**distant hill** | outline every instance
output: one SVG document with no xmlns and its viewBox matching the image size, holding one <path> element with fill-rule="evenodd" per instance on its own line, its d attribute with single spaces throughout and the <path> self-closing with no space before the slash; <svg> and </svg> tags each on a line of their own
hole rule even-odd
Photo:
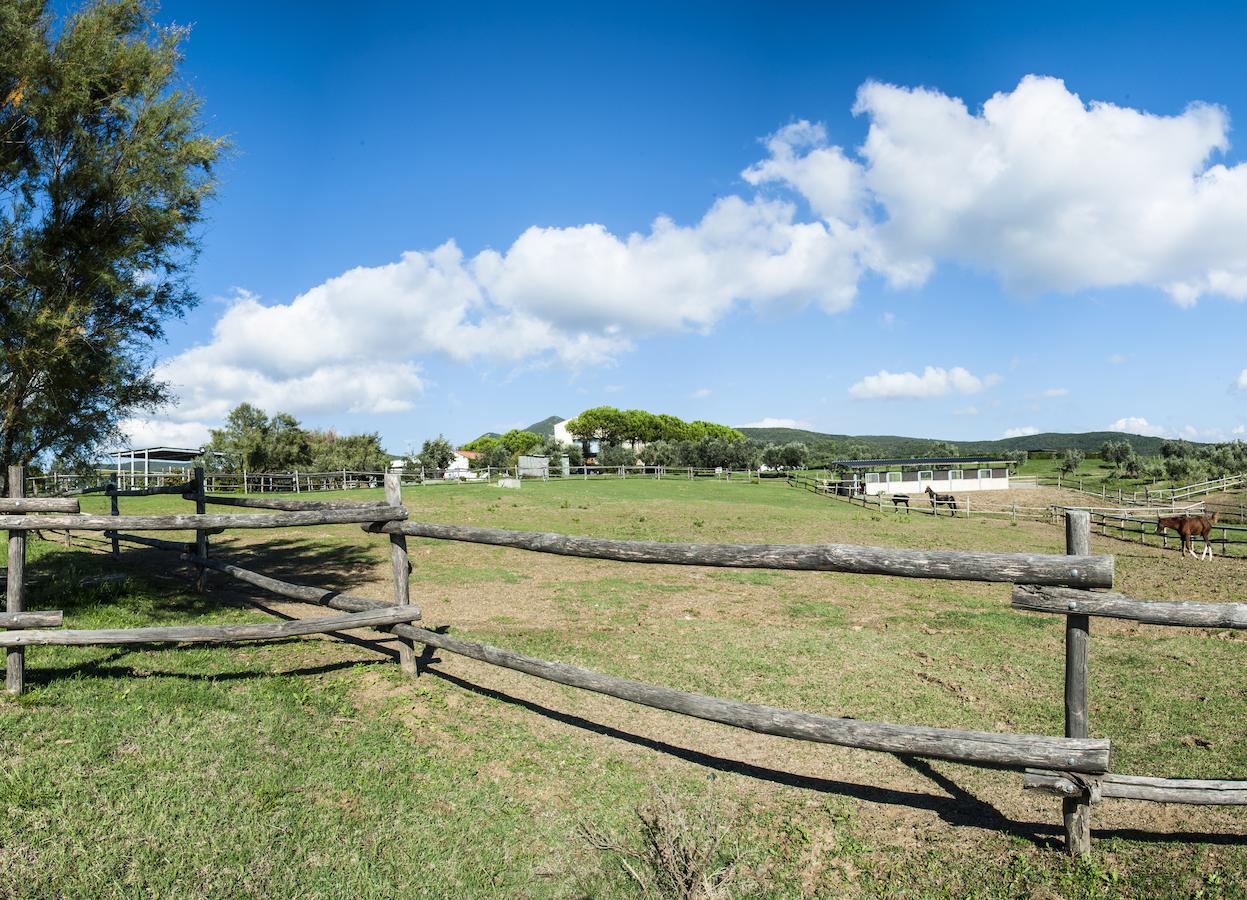
<svg viewBox="0 0 1247 900">
<path fill-rule="evenodd" d="M 805 442 L 813 449 L 832 443 L 846 449 L 849 444 L 867 445 L 881 458 L 919 456 L 935 441 L 954 444 L 962 454 L 979 455 L 1015 450 L 1027 451 L 1077 449 L 1088 453 L 1098 451 L 1106 441 L 1127 439 L 1138 454 L 1145 456 L 1158 455 L 1163 438 L 1118 432 L 1046 433 L 997 440 L 981 441 L 951 440 L 884 435 L 859 435 L 829 434 L 790 428 L 753 428 L 743 427 L 738 429 L 749 438 L 765 443 Z"/>
<path fill-rule="evenodd" d="M 548 438 L 553 436 L 554 430 L 554 425 L 564 420 L 566 417 L 558 416 L 549 416 L 549 417 L 520 430 L 534 433 Z M 487 438 L 500 438 L 501 434 L 494 432 L 485 432 L 475 440 L 479 440 Z"/>
<path fill-rule="evenodd" d="M 528 426 L 523 430 L 547 437 L 552 437 L 554 433 L 554 425 L 564 420 L 564 416 L 549 416 L 547 418 Z"/>
</svg>

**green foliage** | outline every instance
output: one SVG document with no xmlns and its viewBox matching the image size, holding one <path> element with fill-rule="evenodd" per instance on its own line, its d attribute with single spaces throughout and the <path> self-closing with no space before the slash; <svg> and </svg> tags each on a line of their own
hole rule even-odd
<svg viewBox="0 0 1247 900">
<path fill-rule="evenodd" d="M 496 441 L 482 451 L 484 455 L 479 460 L 480 465 L 496 469 L 506 468 L 513 465 L 512 455 L 500 441 Z"/>
<path fill-rule="evenodd" d="M 382 447 L 378 433 L 342 436 L 335 431 L 305 430 L 293 416 L 281 412 L 270 419 L 264 411 L 244 402 L 228 413 L 225 428 L 212 430 L 202 463 L 207 470 L 262 472 L 317 471 L 386 471 L 391 457 Z"/>
<path fill-rule="evenodd" d="M 632 448 L 618 444 L 605 444 L 601 446 L 597 458 L 598 464 L 604 466 L 628 466 L 635 465 L 637 461 L 637 454 Z"/>
<path fill-rule="evenodd" d="M 704 436 L 697 440 L 667 441 L 657 441 L 642 448 L 640 458 L 645 465 L 705 468 L 725 468 L 741 470 L 758 466 L 763 452 L 760 444 L 752 441 L 730 441 L 718 437 Z"/>
<path fill-rule="evenodd" d="M 448 440 L 439 434 L 437 438 L 424 440 L 419 457 L 421 465 L 427 469 L 445 469 L 449 467 L 455 456 L 455 450 Z"/>
<path fill-rule="evenodd" d="M 121 418 L 162 404 L 169 394 L 150 372 L 149 355 L 168 318 L 180 315 L 197 301 L 186 275 L 197 246 L 196 230 L 214 186 L 213 171 L 225 145 L 201 133 L 198 104 L 176 75 L 184 29 L 159 29 L 143 0 L 103 0 L 86 5 L 65 19 L 56 19 L 46 1 L 0 3 L 0 198 L 0 378 L 7 400 L 0 412 L 0 466 L 52 454 L 66 460 L 87 456 L 101 443 L 116 439 Z"/>
<path fill-rule="evenodd" d="M 1075 448 L 1069 448 L 1064 451 L 1059 464 L 1059 470 L 1063 473 L 1070 474 L 1076 471 L 1085 459 L 1085 455 L 1083 451 Z"/>
<path fill-rule="evenodd" d="M 500 438 L 487 435 L 483 435 L 464 445 L 459 449 L 475 452 L 485 452 L 498 444 Z"/>
<path fill-rule="evenodd" d="M 809 448 L 803 442 L 791 442 L 784 444 L 768 444 L 761 453 L 761 462 L 772 468 L 800 468 L 806 465 L 810 456 Z"/>
<path fill-rule="evenodd" d="M 543 440 L 542 436 L 528 431 L 514 429 L 500 436 L 500 442 L 514 458 L 529 453 L 542 444 Z"/>
<path fill-rule="evenodd" d="M 740 431 L 723 425 L 702 421 L 686 422 L 670 414 L 655 414 L 642 410 L 620 410 L 606 405 L 589 409 L 567 422 L 567 429 L 572 436 L 583 442 L 598 440 L 605 444 L 647 444 L 657 441 L 675 442 L 696 441 L 709 437 L 730 442 L 744 441 L 745 437 Z"/>
<path fill-rule="evenodd" d="M 344 469 L 355 471 L 387 471 L 391 457 L 381 445 L 379 433 L 375 432 L 342 436 L 332 430 L 308 432 L 312 454 L 311 469 L 318 471 L 334 471 Z"/>
</svg>

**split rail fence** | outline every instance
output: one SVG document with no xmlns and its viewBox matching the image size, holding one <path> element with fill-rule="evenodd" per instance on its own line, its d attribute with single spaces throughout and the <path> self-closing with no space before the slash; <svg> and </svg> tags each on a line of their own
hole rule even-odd
<svg viewBox="0 0 1247 900">
<path fill-rule="evenodd" d="M 1220 509 L 1202 502 L 1182 504 L 1174 500 L 1167 505 L 1156 504 L 1150 507 L 1105 508 L 1061 505 L 1029 506 L 1018 504 L 1001 505 L 967 494 L 957 494 L 956 507 L 941 501 L 932 503 L 925 494 L 909 495 L 907 504 L 895 505 L 889 496 L 882 493 L 868 496 L 839 490 L 836 482 L 793 473 L 787 478 L 790 485 L 868 509 L 880 511 L 915 512 L 927 515 L 996 518 L 1000 519 L 1040 521 L 1056 525 L 1061 523 L 1069 510 L 1089 512 L 1094 531 L 1103 536 L 1168 549 L 1181 550 L 1181 539 L 1171 530 L 1158 530 L 1157 518 L 1190 515 L 1203 515 Z M 1211 543 L 1224 557 L 1247 558 L 1247 526 L 1220 521 L 1212 528 Z M 1202 549 L 1202 539 L 1196 539 L 1197 549 Z"/>
<path fill-rule="evenodd" d="M 705 544 L 610 540 L 545 533 L 408 521 L 397 476 L 385 478 L 385 501 L 374 503 L 226 496 L 207 493 L 201 471 L 185 484 L 124 491 L 108 486 L 112 515 L 82 515 L 77 499 L 24 498 L 21 468 L 10 472 L 10 496 L 0 509 L 0 530 L 9 530 L 7 612 L 0 616 L 0 645 L 7 650 L 7 689 L 14 694 L 24 690 L 24 649 L 44 645 L 169 644 L 242 641 L 371 627 L 400 639 L 400 664 L 406 672 L 416 673 L 415 643 L 639 704 L 765 734 L 882 752 L 944 759 L 971 765 L 1023 770 L 1023 786 L 1061 796 L 1068 850 L 1079 855 L 1090 852 L 1090 805 L 1114 797 L 1201 804 L 1247 804 L 1247 781 L 1204 781 L 1112 774 L 1110 741 L 1090 736 L 1088 695 L 1090 618 L 1105 616 L 1158 625 L 1224 628 L 1247 628 L 1247 604 L 1209 604 L 1142 601 L 1112 593 L 1114 558 L 1090 554 L 1090 515 L 1078 510 L 1066 514 L 1066 555 L 922 550 L 845 545 Z M 803 712 L 709 696 L 623 678 L 458 638 L 419 626 L 420 610 L 410 602 L 407 536 L 514 548 L 533 552 L 634 563 L 815 571 L 1013 584 L 1013 609 L 1065 616 L 1065 734 L 1060 736 L 987 732 L 875 722 Z M 346 615 L 274 623 L 91 630 L 63 630 L 63 612 L 25 610 L 24 567 L 26 535 L 41 529 L 104 532 L 117 554 L 122 542 L 171 551 L 195 567 L 197 588 L 204 590 L 208 572 L 225 575 L 286 598 L 327 606 Z M 351 523 L 389 537 L 394 596 L 388 601 L 286 582 L 209 556 L 209 537 L 223 530 Z M 121 516 L 118 497 L 175 492 L 196 505 L 194 515 Z M 195 541 L 177 542 L 132 533 L 194 530 Z M 209 505 L 272 510 L 263 514 L 209 514 Z"/>
<path fill-rule="evenodd" d="M 755 482 L 763 475 L 756 468 L 739 469 L 633 465 L 629 466 L 571 465 L 565 473 L 559 466 L 528 469 L 513 467 L 485 467 L 469 470 L 411 468 L 392 472 L 343 470 L 328 472 L 245 473 L 206 473 L 205 489 L 210 492 L 243 493 L 301 493 L 376 488 L 382 485 L 387 474 L 397 474 L 402 485 L 487 484 L 502 478 L 595 480 L 638 478 L 687 480 L 707 478 L 738 482 Z M 55 475 L 26 476 L 27 493 L 33 496 L 63 496 L 105 490 L 106 484 L 96 484 L 100 475 Z M 190 472 L 133 473 L 123 471 L 108 476 L 116 490 L 144 490 L 174 486 L 185 482 Z"/>
</svg>

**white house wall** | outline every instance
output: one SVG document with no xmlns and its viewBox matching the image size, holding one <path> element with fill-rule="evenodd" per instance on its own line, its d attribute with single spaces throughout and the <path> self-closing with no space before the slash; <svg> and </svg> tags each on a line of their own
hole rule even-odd
<svg viewBox="0 0 1247 900">
<path fill-rule="evenodd" d="M 1009 489 L 1009 479 L 1006 475 L 1001 477 L 964 477 L 960 479 L 938 479 L 904 480 L 897 482 L 882 481 L 865 484 L 865 493 L 872 496 L 880 493 L 891 494 L 916 494 L 924 492 L 928 486 L 940 493 L 974 492 Z"/>
</svg>

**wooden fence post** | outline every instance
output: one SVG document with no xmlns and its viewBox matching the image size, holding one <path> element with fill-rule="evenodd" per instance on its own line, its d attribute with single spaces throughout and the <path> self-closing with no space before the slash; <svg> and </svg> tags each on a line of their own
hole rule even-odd
<svg viewBox="0 0 1247 900">
<path fill-rule="evenodd" d="M 409 579 L 411 568 L 409 560 L 405 536 L 401 534 L 390 534 L 392 572 L 394 584 L 394 601 L 397 606 L 410 605 Z M 384 486 L 386 503 L 391 506 L 402 506 L 401 483 L 397 473 L 386 473 L 384 477 Z M 409 674 L 418 674 L 414 642 L 410 640 L 402 640 L 399 647 L 399 659 L 402 670 Z"/>
<path fill-rule="evenodd" d="M 115 516 L 120 516 L 119 503 L 117 495 L 118 487 L 115 482 L 110 482 L 107 489 L 107 493 L 110 499 L 110 515 Z M 120 552 L 119 539 L 116 531 L 110 533 L 111 541 L 111 554 L 114 561 L 120 561 Z"/>
<path fill-rule="evenodd" d="M 8 546 L 6 589 L 6 610 L 10 613 L 23 612 L 25 603 L 24 574 L 26 531 L 9 531 Z M 19 647 L 9 647 L 6 656 L 6 692 L 19 696 L 24 690 L 24 650 Z M 10 498 L 22 498 L 24 494 L 24 466 L 8 466 L 8 494 Z"/>
<path fill-rule="evenodd" d="M 1066 615 L 1065 702 L 1065 736 L 1071 738 L 1089 738 L 1088 689 L 1088 665 L 1089 615 Z M 1091 849 L 1090 818 L 1090 794 L 1085 791 L 1081 796 L 1063 799 L 1062 803 L 1067 842 L 1067 850 L 1072 856 L 1089 856 Z M 1090 555 L 1090 514 L 1086 511 L 1068 510 L 1066 514 L 1066 554 L 1085 556 Z"/>
<path fill-rule="evenodd" d="M 204 468 L 195 466 L 194 471 L 195 495 L 195 510 L 197 514 L 205 514 L 207 507 L 205 498 L 206 490 Z M 196 530 L 196 556 L 204 560 L 208 557 L 209 549 L 208 533 L 204 530 Z M 206 593 L 208 584 L 208 569 L 202 565 L 197 565 L 198 572 L 195 582 L 195 590 L 199 593 Z"/>
</svg>

